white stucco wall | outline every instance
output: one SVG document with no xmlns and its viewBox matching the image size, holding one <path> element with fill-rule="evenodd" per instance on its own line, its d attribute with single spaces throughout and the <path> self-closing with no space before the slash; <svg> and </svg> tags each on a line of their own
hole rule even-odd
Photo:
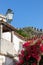
<svg viewBox="0 0 43 65">
<path fill-rule="evenodd" d="M 25 40 L 20 39 L 17 35 L 13 34 L 13 40 L 14 48 L 18 53 L 19 47 L 20 49 L 20 44 L 25 42 L 23 41 Z M 7 32 L 3 33 L 3 34 L 2 38 L 7 39 L 5 40 L 11 41 L 11 33 L 10 32 Z"/>
<path fill-rule="evenodd" d="M 5 40 L 11 41 L 11 33 L 10 32 L 6 32 L 2 34 L 2 38 L 7 39 Z"/>
<path fill-rule="evenodd" d="M 20 38 L 13 34 L 13 39 L 14 47 L 18 53 L 19 47 L 20 49 L 19 45 L 25 41 L 21 39 Z"/>
<path fill-rule="evenodd" d="M 0 55 L 0 65 L 3 65 L 1 64 L 5 63 L 5 57 Z"/>
<path fill-rule="evenodd" d="M 4 54 L 9 55 L 9 54 L 14 56 L 14 51 L 15 51 L 13 43 L 10 42 L 4 39 L 1 39 L 1 53 Z"/>
</svg>

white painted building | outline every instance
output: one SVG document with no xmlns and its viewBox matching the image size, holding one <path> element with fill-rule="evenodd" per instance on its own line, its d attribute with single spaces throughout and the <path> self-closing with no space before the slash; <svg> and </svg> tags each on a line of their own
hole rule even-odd
<svg viewBox="0 0 43 65">
<path fill-rule="evenodd" d="M 23 37 L 16 32 L 15 33 L 16 29 L 17 28 L 15 28 L 8 23 L 7 24 L 5 16 L 0 15 L 0 65 L 13 65 L 14 58 L 16 58 L 15 55 L 17 55 L 20 50 L 22 49 L 22 45 L 25 41 L 24 37 Z"/>
<path fill-rule="evenodd" d="M 22 49 L 22 45 L 25 41 L 25 38 L 20 35 L 16 32 L 17 29 L 12 26 L 8 23 L 7 24 L 6 17 L 2 15 L 0 15 L 0 65 L 15 65 L 15 63 L 18 59 L 17 54 L 18 56 L 19 51 L 23 50 Z M 38 63 L 40 60 L 39 58 L 39 60 Z M 41 57 L 40 56 L 40 58 L 41 58 Z"/>
<path fill-rule="evenodd" d="M 24 43 L 24 40 L 19 37 L 17 36 L 19 36 L 18 33 L 14 32 L 13 33 L 13 41 L 12 39 L 14 46 L 15 51 L 16 50 L 17 53 L 21 48 L 20 45 L 21 47 L 22 43 Z M 10 42 L 11 42 L 11 32 L 5 32 L 4 34 L 3 32 L 2 38 L 6 39 L 7 40 Z"/>
</svg>

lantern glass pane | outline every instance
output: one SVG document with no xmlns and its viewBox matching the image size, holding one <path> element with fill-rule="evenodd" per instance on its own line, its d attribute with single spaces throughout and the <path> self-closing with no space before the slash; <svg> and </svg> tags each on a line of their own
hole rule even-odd
<svg viewBox="0 0 43 65">
<path fill-rule="evenodd" d="M 13 14 L 9 13 L 7 15 L 7 19 L 12 20 L 13 18 Z"/>
</svg>

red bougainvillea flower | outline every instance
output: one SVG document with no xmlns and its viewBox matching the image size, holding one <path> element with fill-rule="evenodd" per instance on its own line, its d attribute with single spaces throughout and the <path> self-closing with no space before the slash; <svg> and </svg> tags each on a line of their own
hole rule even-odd
<svg viewBox="0 0 43 65">
<path fill-rule="evenodd" d="M 20 63 L 23 64 L 24 62 L 24 60 L 20 60 Z"/>
<path fill-rule="evenodd" d="M 36 63 L 32 63 L 32 65 L 38 65 Z"/>
<path fill-rule="evenodd" d="M 23 54 L 19 54 L 19 60 L 23 58 L 25 56 Z"/>
<path fill-rule="evenodd" d="M 20 65 L 20 63 L 18 62 L 16 62 L 16 65 Z"/>
<path fill-rule="evenodd" d="M 32 53 L 32 57 L 36 59 L 37 61 L 39 59 L 39 55 L 33 54 Z"/>
<path fill-rule="evenodd" d="M 30 60 L 28 59 L 32 56 L 30 55 L 28 55 L 27 57 L 26 55 L 26 60 Z"/>
<path fill-rule="evenodd" d="M 39 56 L 40 55 L 36 55 L 35 57 L 38 62 Z"/>
<path fill-rule="evenodd" d="M 42 41 L 41 39 L 38 39 L 36 43 L 36 45 L 40 46 L 40 45 Z"/>
<path fill-rule="evenodd" d="M 41 36 L 42 41 L 43 40 L 43 36 Z"/>
<path fill-rule="evenodd" d="M 29 47 L 30 46 L 30 42 L 27 42 L 23 44 L 23 48 Z"/>
<path fill-rule="evenodd" d="M 29 62 L 28 61 L 30 57 L 32 57 L 36 59 L 38 61 L 40 57 L 40 56 L 43 51 L 43 36 L 41 37 L 36 37 L 38 38 L 34 37 L 36 38 L 30 40 L 27 42 L 23 44 L 23 49 L 25 49 L 21 51 L 21 54 L 19 54 L 19 63 L 16 65 L 25 65 L 23 64 L 29 65 Z M 32 65 L 36 65 L 36 63 L 32 63 Z M 40 53 L 40 52 L 41 52 L 41 53 Z"/>
<path fill-rule="evenodd" d="M 43 43 L 40 47 L 40 51 L 43 52 Z"/>
<path fill-rule="evenodd" d="M 21 54 L 24 54 L 24 50 L 21 50 Z"/>
</svg>

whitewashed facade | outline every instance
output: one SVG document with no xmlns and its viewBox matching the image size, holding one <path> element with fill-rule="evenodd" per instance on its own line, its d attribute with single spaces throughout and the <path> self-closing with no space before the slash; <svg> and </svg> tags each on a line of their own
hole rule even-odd
<svg viewBox="0 0 43 65">
<path fill-rule="evenodd" d="M 15 55 L 16 53 L 16 56 L 19 52 L 20 50 L 21 52 L 22 46 L 22 45 L 25 41 L 21 39 L 16 35 L 13 33 L 13 42 L 11 44 L 11 32 L 6 32 L 2 34 L 2 41 L 4 42 L 3 39 L 7 42 L 6 43 L 1 43 L 2 47 L 1 46 L 1 50 L 2 48 L 1 53 L 8 54 L 6 53 L 12 54 Z M 17 59 L 19 58 L 15 57 L 16 60 L 19 60 Z M 12 47 L 13 49 L 15 51 L 12 51 Z M 6 57 L 5 61 L 7 59 Z M 8 59 L 10 62 L 9 58 Z M 7 63 L 8 61 L 5 62 Z M 7 53 L 5 52 L 7 51 Z M 8 44 L 8 42 L 9 42 L 9 43 Z M 13 60 L 12 59 L 12 61 L 13 61 Z M 9 65 L 10 64 L 8 64 L 8 65 Z M 6 65 L 7 65 L 7 64 L 6 64 Z"/>
<path fill-rule="evenodd" d="M 21 49 L 20 44 L 22 47 L 22 45 L 25 41 L 21 39 L 16 35 L 13 33 L 13 41 L 14 49 L 16 50 L 17 54 L 20 49 Z M 4 34 L 3 32 L 2 38 L 5 39 L 6 39 L 6 42 L 8 40 L 10 44 L 11 40 L 11 32 L 5 32 Z"/>
<path fill-rule="evenodd" d="M 0 65 L 13 65 L 14 61 L 15 58 L 17 61 L 18 58 L 14 56 L 17 56 L 19 51 L 22 49 L 22 44 L 26 41 L 18 35 L 19 34 L 15 32 L 16 29 L 12 26 L 6 22 L 6 17 L 2 15 L 0 15 Z"/>
</svg>

